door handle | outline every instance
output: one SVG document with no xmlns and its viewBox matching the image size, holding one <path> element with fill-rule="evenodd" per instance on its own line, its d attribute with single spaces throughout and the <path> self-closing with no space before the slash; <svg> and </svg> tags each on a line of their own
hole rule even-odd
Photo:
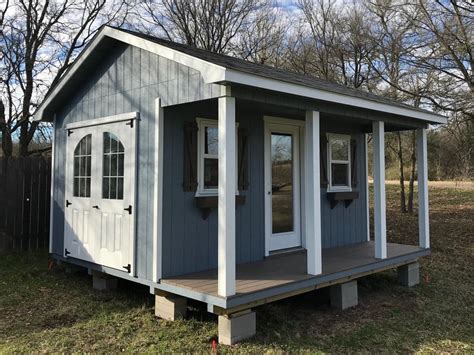
<svg viewBox="0 0 474 355">
<path fill-rule="evenodd" d="M 91 207 L 98 210 L 100 209 L 98 205 L 94 205 L 94 206 Z"/>
</svg>

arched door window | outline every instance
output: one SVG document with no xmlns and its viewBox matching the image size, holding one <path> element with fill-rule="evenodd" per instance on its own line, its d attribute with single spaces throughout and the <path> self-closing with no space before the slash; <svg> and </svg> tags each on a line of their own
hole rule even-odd
<svg viewBox="0 0 474 355">
<path fill-rule="evenodd" d="M 91 134 L 89 134 L 84 137 L 81 140 L 77 145 L 74 151 L 74 160 L 73 175 L 74 181 L 73 196 L 78 197 L 90 197 L 91 189 Z"/>
<path fill-rule="evenodd" d="M 123 199 L 124 169 L 124 147 L 117 136 L 109 132 L 103 132 L 103 142 L 104 146 L 103 153 L 103 174 L 102 197 L 105 199 L 116 199 L 120 200 Z"/>
</svg>

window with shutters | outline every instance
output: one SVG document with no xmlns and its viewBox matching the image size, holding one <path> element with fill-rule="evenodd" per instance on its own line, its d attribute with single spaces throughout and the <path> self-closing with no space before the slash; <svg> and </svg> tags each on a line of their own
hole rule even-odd
<svg viewBox="0 0 474 355">
<path fill-rule="evenodd" d="M 332 192 L 343 191 L 352 191 L 351 178 L 351 136 L 334 134 L 328 134 L 327 137 L 328 144 L 327 148 L 328 174 L 328 191 Z"/>
<path fill-rule="evenodd" d="M 210 119 L 197 118 L 198 131 L 197 142 L 197 187 L 196 196 L 202 196 L 217 195 L 218 191 L 218 121 Z M 237 155 L 236 158 L 236 171 L 238 171 L 237 166 Z M 238 144 L 236 134 L 236 145 Z M 236 155 L 238 151 L 236 146 Z M 238 128 L 238 124 L 236 124 L 236 128 Z"/>
</svg>

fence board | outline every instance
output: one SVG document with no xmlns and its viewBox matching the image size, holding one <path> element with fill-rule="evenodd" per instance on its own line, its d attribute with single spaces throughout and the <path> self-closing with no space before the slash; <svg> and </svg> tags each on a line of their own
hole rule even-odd
<svg viewBox="0 0 474 355">
<path fill-rule="evenodd" d="M 49 240 L 49 230 L 51 167 L 51 159 L 39 157 L 17 158 L 10 158 L 0 157 L 0 251 L 13 250 L 30 250 L 47 247 Z"/>
</svg>

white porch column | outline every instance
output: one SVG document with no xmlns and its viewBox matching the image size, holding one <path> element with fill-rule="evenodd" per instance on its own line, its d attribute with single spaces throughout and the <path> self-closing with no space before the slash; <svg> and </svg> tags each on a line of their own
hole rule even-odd
<svg viewBox="0 0 474 355">
<path fill-rule="evenodd" d="M 306 111 L 305 140 L 305 198 L 305 229 L 307 256 L 307 274 L 317 275 L 322 273 L 321 230 L 321 213 L 320 190 L 320 119 L 319 112 L 315 111 Z"/>
<path fill-rule="evenodd" d="M 235 271 L 236 267 L 235 236 L 235 204 L 236 182 L 236 133 L 235 110 L 235 98 L 226 96 L 218 99 L 218 175 L 219 179 L 218 186 L 218 294 L 225 297 L 230 296 L 235 294 Z"/>
<path fill-rule="evenodd" d="M 429 213 L 428 190 L 428 180 L 427 157 L 427 144 L 426 129 L 420 129 L 417 130 L 417 158 L 418 180 L 418 193 L 419 223 L 419 243 L 421 248 L 430 248 L 429 223 Z"/>
<path fill-rule="evenodd" d="M 386 204 L 385 181 L 385 160 L 384 137 L 384 122 L 380 121 L 373 121 L 373 146 L 374 162 L 373 166 L 374 190 L 374 221 L 375 243 L 375 257 L 381 259 L 385 259 L 387 256 L 386 231 Z"/>
</svg>

